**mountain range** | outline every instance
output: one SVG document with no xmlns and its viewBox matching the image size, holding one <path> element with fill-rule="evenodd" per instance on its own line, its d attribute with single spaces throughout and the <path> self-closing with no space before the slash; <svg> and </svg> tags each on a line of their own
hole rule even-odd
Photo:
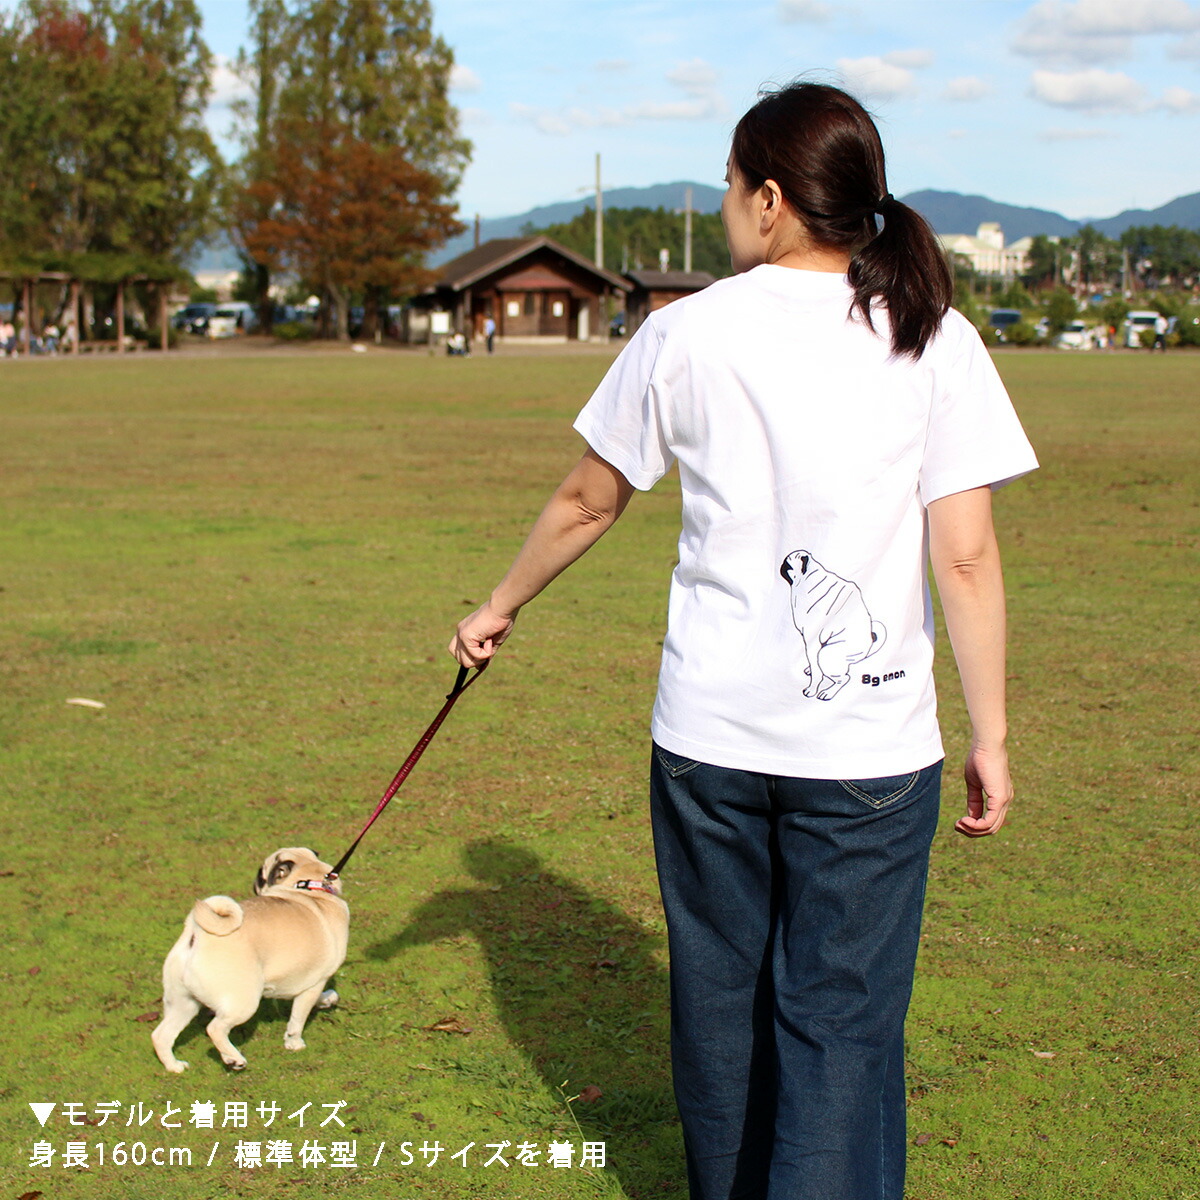
<svg viewBox="0 0 1200 1200">
<path fill-rule="evenodd" d="M 973 233 L 982 222 L 999 222 L 1007 242 L 1034 235 L 1069 236 L 1088 223 L 1110 238 L 1135 225 L 1175 225 L 1200 231 L 1200 192 L 1179 197 L 1153 210 L 1129 209 L 1111 217 L 1076 220 L 1053 211 L 1010 205 L 981 196 L 923 189 L 900 198 L 923 214 L 938 234 Z M 719 211 L 724 189 L 696 183 L 676 182 L 637 188 L 613 188 L 602 193 L 605 208 L 659 207 L 683 211 L 686 188 L 692 187 L 694 212 L 714 213 Z M 479 221 L 481 240 L 518 236 L 526 226 L 537 228 L 568 222 L 595 202 L 589 197 L 536 207 L 523 213 L 505 217 L 483 218 Z M 240 262 L 232 246 L 225 239 L 213 240 L 197 252 L 189 266 L 194 271 L 239 269 Z M 475 235 L 471 214 L 462 214 L 469 229 L 448 243 L 429 260 L 435 266 L 471 249 Z"/>
<path fill-rule="evenodd" d="M 1175 199 L 1154 210 L 1129 209 L 1113 217 L 1073 219 L 1052 211 L 1010 205 L 981 196 L 923 189 L 900 198 L 923 214 L 938 234 L 974 233 L 981 222 L 999 222 L 1007 243 L 1032 235 L 1069 236 L 1088 223 L 1109 237 L 1116 237 L 1133 225 L 1175 225 L 1200 230 L 1200 192 Z M 701 184 L 677 182 L 640 188 L 611 189 L 602 193 L 605 208 L 660 207 L 682 211 L 686 188 L 692 187 L 694 211 L 705 213 L 719 212 L 723 189 Z M 526 225 L 536 228 L 567 222 L 595 203 L 592 197 L 533 208 L 524 214 L 480 220 L 480 240 L 517 236 Z M 470 227 L 430 259 L 436 265 L 472 248 L 475 233 L 469 215 L 462 215 Z"/>
</svg>

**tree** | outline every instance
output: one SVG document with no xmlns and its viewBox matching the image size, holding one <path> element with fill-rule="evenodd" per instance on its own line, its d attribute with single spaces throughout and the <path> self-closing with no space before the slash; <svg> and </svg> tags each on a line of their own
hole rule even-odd
<svg viewBox="0 0 1200 1200">
<path fill-rule="evenodd" d="M 206 228 L 219 161 L 202 119 L 209 86 L 209 54 L 199 36 L 200 16 L 194 0 L 91 0 L 86 7 L 63 0 L 25 0 L 6 22 L 0 17 L 0 161 L 0 227 L 6 260 L 20 259 L 26 269 L 66 269 L 92 280 L 116 280 L 140 273 L 165 278 L 183 274 L 182 262 Z"/>
<path fill-rule="evenodd" d="M 1120 249 L 1118 244 L 1101 233 L 1089 223 L 1079 229 L 1076 240 L 1079 267 L 1083 283 L 1087 288 L 1102 287 L 1110 283 L 1120 268 Z"/>
<path fill-rule="evenodd" d="M 283 0 L 250 0 L 252 49 L 239 51 L 237 72 L 252 88 L 252 100 L 237 101 L 234 108 L 242 130 L 243 156 L 233 169 L 225 206 L 229 217 L 231 234 L 242 255 L 250 285 L 245 299 L 255 304 L 261 329 L 270 334 L 274 321 L 274 305 L 271 295 L 271 269 L 266 259 L 258 260 L 248 250 L 246 238 L 263 222 L 272 218 L 268 200 L 257 198 L 251 188 L 270 179 L 275 141 L 274 135 L 279 75 L 288 60 L 292 26 Z"/>
<path fill-rule="evenodd" d="M 1071 292 L 1064 288 L 1057 288 L 1049 294 L 1045 302 L 1047 319 L 1052 333 L 1058 333 L 1070 322 L 1076 319 L 1077 313 L 1077 307 L 1075 299 Z"/>
<path fill-rule="evenodd" d="M 1052 239 L 1045 235 L 1040 234 L 1033 237 L 1028 255 L 1029 267 L 1022 279 L 1028 286 L 1039 287 L 1054 283 L 1057 277 L 1059 249 L 1057 239 Z"/>
<path fill-rule="evenodd" d="M 374 288 L 415 291 L 432 281 L 434 275 L 422 266 L 425 253 L 462 229 L 451 204 L 442 201 L 443 181 L 433 173 L 414 166 L 400 147 L 367 143 L 342 127 L 317 127 L 318 138 L 284 137 L 276 151 L 273 176 L 248 188 L 249 199 L 273 214 L 248 234 L 245 245 L 256 261 L 275 269 L 288 266 L 326 291 L 334 299 L 340 318 L 349 311 L 349 290 Z"/>
<path fill-rule="evenodd" d="M 1121 243 L 1129 252 L 1132 268 L 1143 287 L 1156 287 L 1169 280 L 1177 285 L 1193 286 L 1200 275 L 1200 232 L 1179 226 L 1133 226 L 1123 233 Z"/>
<path fill-rule="evenodd" d="M 668 249 L 673 269 L 682 269 L 684 262 L 684 220 L 682 214 L 663 208 L 634 207 L 626 209 L 606 209 L 604 216 L 604 262 L 621 264 L 623 270 L 657 269 L 660 249 Z M 729 254 L 719 214 L 697 214 L 693 215 L 693 268 L 720 277 L 730 274 Z M 594 255 L 595 210 L 589 207 L 570 221 L 537 228 L 528 225 L 522 232 L 544 234 L 589 259 Z"/>
<path fill-rule="evenodd" d="M 351 288 L 365 295 L 368 329 L 387 293 L 419 286 L 422 255 L 461 227 L 451 221 L 448 204 L 468 157 L 471 145 L 458 132 L 458 114 L 447 98 L 453 53 L 433 32 L 430 0 L 376 0 L 368 5 L 348 0 L 304 0 L 293 8 L 263 2 L 255 6 L 259 71 L 252 158 L 231 207 L 243 243 L 263 265 L 286 263 L 314 273 L 310 281 L 335 302 L 339 336 L 345 336 Z M 335 230 L 325 228 L 329 213 L 336 211 L 376 223 Z M 266 101 L 263 62 L 278 63 L 269 73 L 274 92 Z M 350 172 L 341 191 L 331 168 Z M 367 164 L 379 169 L 372 198 Z M 286 240 L 294 234 L 302 240 L 291 250 Z"/>
</svg>

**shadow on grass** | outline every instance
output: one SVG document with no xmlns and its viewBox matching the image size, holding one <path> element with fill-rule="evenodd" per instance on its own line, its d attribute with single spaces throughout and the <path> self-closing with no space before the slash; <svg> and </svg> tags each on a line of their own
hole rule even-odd
<svg viewBox="0 0 1200 1200">
<path fill-rule="evenodd" d="M 677 1191 L 684 1173 L 669 1072 L 666 971 L 653 959 L 653 938 L 627 915 L 544 867 L 536 853 L 499 840 L 479 840 L 464 847 L 464 862 L 481 886 L 440 892 L 422 904 L 404 930 L 365 949 L 367 958 L 386 961 L 407 948 L 466 933 L 477 940 L 486 958 L 496 1011 L 510 1039 L 526 1053 L 555 1097 L 566 1080 L 565 1097 L 599 1088 L 598 1100 L 579 1099 L 571 1106 L 586 1140 L 607 1141 L 609 1169 L 629 1197 L 659 1196 Z"/>
</svg>

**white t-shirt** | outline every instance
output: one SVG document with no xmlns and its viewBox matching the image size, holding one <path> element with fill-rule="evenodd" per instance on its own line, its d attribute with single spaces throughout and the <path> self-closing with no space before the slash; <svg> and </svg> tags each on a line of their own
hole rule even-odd
<svg viewBox="0 0 1200 1200">
<path fill-rule="evenodd" d="M 916 770 L 943 757 L 932 674 L 933 622 L 927 575 L 926 505 L 941 497 L 982 485 L 1000 486 L 1038 465 L 988 353 L 970 323 L 952 310 L 919 360 L 891 356 L 886 311 L 875 315 L 876 333 L 849 315 L 853 293 L 844 277 L 764 264 L 653 313 L 622 352 L 574 424 L 591 447 L 639 489 L 648 490 L 678 461 L 682 491 L 682 530 L 670 593 L 668 626 L 651 729 L 655 741 L 676 754 L 721 766 L 808 778 L 872 778 Z"/>
</svg>

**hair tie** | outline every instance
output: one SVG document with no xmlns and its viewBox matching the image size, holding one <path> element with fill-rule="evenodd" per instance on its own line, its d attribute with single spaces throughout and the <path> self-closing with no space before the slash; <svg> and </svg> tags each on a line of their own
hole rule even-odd
<svg viewBox="0 0 1200 1200">
<path fill-rule="evenodd" d="M 881 199 L 877 201 L 872 211 L 883 216 L 885 208 L 890 205 L 896 203 L 894 196 L 890 193 L 886 193 Z"/>
</svg>

